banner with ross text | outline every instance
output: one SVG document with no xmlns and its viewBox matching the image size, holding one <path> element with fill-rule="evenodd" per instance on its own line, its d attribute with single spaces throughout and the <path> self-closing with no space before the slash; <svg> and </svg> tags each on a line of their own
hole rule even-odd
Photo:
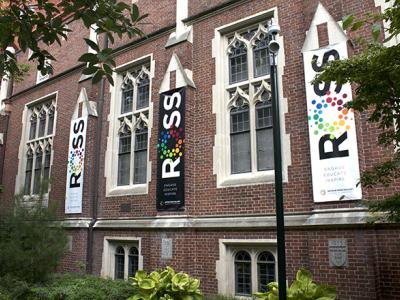
<svg viewBox="0 0 400 300">
<path fill-rule="evenodd" d="M 157 210 L 181 210 L 184 206 L 184 174 L 185 122 L 185 88 L 180 88 L 160 94 L 159 119 L 160 117 L 158 133 L 157 154 L 158 167 L 157 168 Z"/>
<path fill-rule="evenodd" d="M 356 131 L 353 111 L 344 105 L 352 99 L 352 92 L 350 84 L 341 85 L 334 82 L 326 82 L 311 84 L 314 78 L 329 61 L 348 58 L 346 42 L 336 44 L 303 53 L 305 74 L 308 120 L 312 175 L 313 193 L 314 201 L 318 202 L 361 199 L 362 195 L 361 187 L 358 183 L 360 178 L 358 153 Z"/>
<path fill-rule="evenodd" d="M 84 170 L 85 148 L 86 137 L 87 121 L 87 116 L 73 120 L 71 123 L 67 168 L 66 192 L 65 205 L 65 213 L 68 214 L 82 213 L 82 198 L 83 192 Z"/>
</svg>

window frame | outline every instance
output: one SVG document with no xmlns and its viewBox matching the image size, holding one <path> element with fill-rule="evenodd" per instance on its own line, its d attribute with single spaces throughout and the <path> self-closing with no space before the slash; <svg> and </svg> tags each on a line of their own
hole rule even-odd
<svg viewBox="0 0 400 300">
<path fill-rule="evenodd" d="M 105 278 L 111 278 L 115 279 L 115 254 L 118 247 L 122 247 L 124 250 L 124 280 L 128 280 L 129 274 L 129 265 L 130 251 L 134 246 L 137 250 L 137 262 L 138 270 L 143 270 L 143 258 L 141 250 L 142 237 L 127 237 L 105 236 L 103 242 L 103 251 L 101 271 L 101 276 Z"/>
<path fill-rule="evenodd" d="M 153 120 L 152 83 L 154 76 L 154 61 L 151 54 L 125 64 L 119 66 L 115 68 L 113 76 L 115 82 L 114 87 L 110 87 L 111 98 L 109 120 L 110 124 L 107 145 L 105 165 L 106 189 L 106 197 L 129 195 L 142 195 L 148 193 L 149 183 L 151 180 L 151 166 L 149 146 L 150 144 L 152 124 Z M 130 131 L 132 138 L 131 142 L 130 169 L 130 179 L 128 185 L 118 185 L 117 179 L 118 169 L 119 135 L 124 131 Z M 143 183 L 134 183 L 135 153 L 136 129 L 147 127 L 146 181 Z M 134 85 L 132 112 L 121 113 L 122 97 L 122 91 L 121 87 L 125 80 L 130 77 Z M 143 108 L 137 109 L 138 91 L 138 86 L 142 75 L 147 75 L 149 89 L 148 106 Z"/>
<path fill-rule="evenodd" d="M 257 184 L 274 183 L 274 170 L 263 170 L 259 171 L 257 167 L 257 145 L 255 116 L 255 105 L 258 100 L 256 96 L 258 92 L 254 86 L 258 85 L 265 82 L 267 85 L 270 80 L 270 74 L 266 74 L 258 77 L 253 76 L 254 68 L 253 59 L 254 61 L 253 48 L 248 53 L 248 69 L 249 73 L 248 80 L 232 84 L 229 81 L 229 76 L 228 49 L 230 45 L 239 34 L 245 32 L 249 29 L 257 29 L 258 35 L 259 24 L 266 24 L 268 20 L 274 17 L 276 23 L 279 23 L 277 17 L 277 7 L 273 8 L 222 26 L 215 29 L 215 34 L 212 43 L 212 52 L 215 59 L 215 71 L 216 76 L 215 83 L 213 87 L 213 112 L 216 116 L 216 127 L 215 144 L 213 150 L 213 172 L 217 178 L 217 188 L 223 188 L 233 186 L 241 186 Z M 230 116 L 229 114 L 231 106 L 236 100 L 236 94 L 243 94 L 248 99 L 250 107 L 251 141 L 251 172 L 234 174 L 231 171 Z M 278 60 L 279 88 L 280 97 L 279 101 L 281 117 L 281 136 L 282 143 L 286 146 L 282 149 L 283 169 L 283 180 L 287 183 L 288 173 L 288 167 L 291 163 L 290 146 L 290 136 L 286 133 L 285 126 L 285 113 L 287 113 L 287 101 L 284 97 L 282 86 L 282 78 L 284 74 L 284 56 L 283 37 L 278 35 L 277 40 L 282 45 Z M 251 41 L 247 41 L 248 45 L 251 45 Z M 244 87 L 249 86 L 248 90 Z"/>
<path fill-rule="evenodd" d="M 259 284 L 258 259 L 260 254 L 264 252 L 269 252 L 274 257 L 275 261 L 274 272 L 275 270 L 275 282 L 278 278 L 277 250 L 276 239 L 219 239 L 219 260 L 217 260 L 216 264 L 218 287 L 218 293 L 227 296 L 233 296 L 247 299 L 251 299 L 251 294 L 240 294 L 236 293 L 236 270 L 235 262 L 236 254 L 242 251 L 247 252 L 251 258 L 251 293 L 259 292 Z"/>
<path fill-rule="evenodd" d="M 22 132 L 21 141 L 18 154 L 19 160 L 17 178 L 15 188 L 15 194 L 22 194 L 24 202 L 29 202 L 33 201 L 38 197 L 38 193 L 35 193 L 34 188 L 35 184 L 36 152 L 40 151 L 42 155 L 41 159 L 40 178 L 41 183 L 45 174 L 45 169 L 48 169 L 49 177 L 51 177 L 52 167 L 54 154 L 53 147 L 53 142 L 56 130 L 57 116 L 57 98 L 58 92 L 54 92 L 50 94 L 26 104 L 22 116 Z M 26 180 L 27 170 L 26 170 L 29 151 L 33 154 L 32 168 L 29 189 L 29 194 L 26 194 Z M 44 111 L 46 114 L 46 121 L 43 136 L 39 137 L 39 114 Z M 48 195 L 51 190 L 51 184 L 47 183 L 45 187 L 48 190 L 43 192 L 44 205 L 47 205 L 48 199 Z M 34 114 L 36 117 L 35 136 L 31 137 L 31 119 Z M 53 131 L 48 134 L 49 115 L 53 113 Z M 46 155 L 50 152 L 50 161 L 47 161 Z M 46 168 L 46 161 L 48 164 L 48 168 Z"/>
</svg>

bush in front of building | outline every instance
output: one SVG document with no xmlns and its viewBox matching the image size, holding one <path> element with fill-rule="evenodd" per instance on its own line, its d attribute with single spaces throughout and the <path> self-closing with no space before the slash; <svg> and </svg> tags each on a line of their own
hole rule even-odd
<svg viewBox="0 0 400 300">
<path fill-rule="evenodd" d="M 56 275 L 44 283 L 38 283 L 30 286 L 25 282 L 20 281 L 14 278 L 7 276 L 0 278 L 0 300 L 80 300 L 84 299 L 103 300 L 125 300 L 135 292 L 135 288 L 127 281 L 106 279 L 90 275 L 66 274 L 64 275 Z"/>
<path fill-rule="evenodd" d="M 141 270 L 136 273 L 135 277 L 132 278 L 132 284 L 137 290 L 133 296 L 127 300 L 159 300 L 157 299 L 166 300 L 201 300 L 203 297 L 200 291 L 200 281 L 191 277 L 187 274 L 182 272 L 176 273 L 171 267 L 167 267 L 165 270 L 155 271 L 149 274 Z"/>
<path fill-rule="evenodd" d="M 56 218 L 53 210 L 46 207 L 42 196 L 33 197 L 19 196 L 16 200 L 16 204 L 13 213 L 5 217 L 0 219 L 0 277 L 7 275 L 29 283 L 34 283 L 44 281 L 54 272 L 61 259 L 65 249 L 67 239 L 60 225 L 55 222 Z"/>
<path fill-rule="evenodd" d="M 320 285 L 312 281 L 312 273 L 302 268 L 297 272 L 295 281 L 292 284 L 287 290 L 287 300 L 336 300 L 336 289 L 334 286 L 324 285 Z M 255 293 L 256 298 L 260 300 L 279 300 L 278 289 L 278 282 L 272 282 L 267 285 L 269 291 L 262 293 L 263 292 Z"/>
</svg>

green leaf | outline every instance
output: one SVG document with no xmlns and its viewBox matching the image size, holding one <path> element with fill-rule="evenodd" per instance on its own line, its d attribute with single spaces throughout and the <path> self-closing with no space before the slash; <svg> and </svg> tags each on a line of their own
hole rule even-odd
<svg viewBox="0 0 400 300">
<path fill-rule="evenodd" d="M 131 11 L 131 17 L 132 21 L 136 21 L 138 19 L 139 15 L 139 10 L 137 5 L 136 4 L 132 4 Z"/>
<path fill-rule="evenodd" d="M 100 50 L 99 46 L 93 41 L 89 39 L 85 38 L 84 39 L 85 41 L 88 46 L 97 52 L 101 51 Z"/>
<path fill-rule="evenodd" d="M 342 28 L 346 30 L 352 23 L 354 19 L 354 15 L 348 15 L 343 18 Z"/>
<path fill-rule="evenodd" d="M 86 53 L 82 55 L 78 60 L 78 61 L 83 62 L 88 62 L 94 64 L 98 62 L 98 59 L 96 54 L 92 53 Z"/>
<path fill-rule="evenodd" d="M 87 68 L 83 69 L 82 74 L 87 75 L 91 75 L 95 73 L 99 68 L 95 66 L 90 66 L 92 67 L 85 67 Z"/>
<path fill-rule="evenodd" d="M 99 82 L 103 77 L 104 74 L 102 70 L 98 70 L 95 74 L 93 78 L 92 79 L 92 83 L 95 84 Z"/>
<path fill-rule="evenodd" d="M 353 24 L 351 28 L 351 31 L 355 31 L 362 27 L 365 23 L 363 20 L 359 20 L 354 23 Z"/>
<path fill-rule="evenodd" d="M 153 280 L 149 279 L 144 279 L 139 283 L 139 287 L 144 290 L 148 291 L 154 289 L 155 287 L 155 282 Z"/>
</svg>

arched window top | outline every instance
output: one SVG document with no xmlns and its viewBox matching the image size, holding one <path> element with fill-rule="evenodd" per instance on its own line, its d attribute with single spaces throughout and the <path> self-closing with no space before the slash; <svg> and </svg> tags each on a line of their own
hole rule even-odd
<svg viewBox="0 0 400 300">
<path fill-rule="evenodd" d="M 36 155 L 42 155 L 43 154 L 43 150 L 41 145 L 39 143 L 36 147 L 35 151 Z"/>
<path fill-rule="evenodd" d="M 246 103 L 245 105 L 234 107 L 232 107 L 230 113 L 231 111 L 231 115 L 233 115 L 243 113 L 248 111 L 249 109 L 249 107 Z"/>
<path fill-rule="evenodd" d="M 51 152 L 51 147 L 52 147 L 50 139 L 49 142 L 48 140 L 45 146 L 45 151 L 46 153 Z"/>
<path fill-rule="evenodd" d="M 133 127 L 132 121 L 129 118 L 125 117 L 120 121 L 120 126 L 118 132 L 118 133 L 120 136 L 125 135 L 130 135 L 132 131 Z"/>
<path fill-rule="evenodd" d="M 144 66 L 143 66 L 138 74 L 136 78 L 136 83 L 140 86 L 149 84 L 150 80 L 149 81 L 150 75 L 150 71 Z"/>
<path fill-rule="evenodd" d="M 131 247 L 129 251 L 129 255 L 134 256 L 138 256 L 139 253 L 137 248 L 135 247 Z"/>
<path fill-rule="evenodd" d="M 125 91 L 126 90 L 132 90 L 133 88 L 133 83 L 134 79 L 130 73 L 127 73 L 124 78 L 123 82 L 121 86 L 121 89 Z"/>
<path fill-rule="evenodd" d="M 28 158 L 32 158 L 33 156 L 33 152 L 34 154 L 32 147 L 29 147 L 27 151 L 27 156 Z"/>
<path fill-rule="evenodd" d="M 31 122 L 36 122 L 37 118 L 37 114 L 33 112 L 32 113 L 30 119 Z"/>
<path fill-rule="evenodd" d="M 232 110 L 232 108 L 236 108 L 248 106 L 249 104 L 249 97 L 245 91 L 244 91 L 239 87 L 237 87 L 235 91 L 231 96 L 228 103 L 228 109 Z"/>
<path fill-rule="evenodd" d="M 242 251 L 237 252 L 235 256 L 235 262 L 251 262 L 251 258 L 248 252 L 242 250 Z"/>
<path fill-rule="evenodd" d="M 254 49 L 259 49 L 268 47 L 269 37 L 267 28 L 262 24 L 260 24 L 256 32 L 252 37 L 251 42 L 252 46 L 256 48 Z"/>
<path fill-rule="evenodd" d="M 236 32 L 233 38 L 230 42 L 227 49 L 228 54 L 231 58 L 243 55 L 247 53 L 247 48 L 246 41 L 242 36 L 237 33 Z"/>
<path fill-rule="evenodd" d="M 124 255 L 125 252 L 123 247 L 122 246 L 118 246 L 116 249 L 116 252 L 114 252 L 118 255 Z"/>
<path fill-rule="evenodd" d="M 258 256 L 258 262 L 261 263 L 275 263 L 275 258 L 273 254 L 267 251 L 262 251 Z"/>
<path fill-rule="evenodd" d="M 53 115 L 55 111 L 55 107 L 53 103 L 52 103 L 47 107 L 48 113 L 49 115 Z"/>
<path fill-rule="evenodd" d="M 147 130 L 149 121 L 145 114 L 141 113 L 136 117 L 136 119 L 133 128 L 137 131 L 143 131 L 145 129 L 146 132 Z"/>
<path fill-rule="evenodd" d="M 256 92 L 254 96 L 253 101 L 255 103 L 260 103 L 258 102 L 265 103 L 271 102 L 271 88 L 268 82 L 264 81 L 263 81 L 260 86 L 256 89 Z"/>
<path fill-rule="evenodd" d="M 43 106 L 39 113 L 39 118 L 41 119 L 45 119 L 46 117 L 46 111 L 44 107 L 45 106 Z"/>
</svg>

